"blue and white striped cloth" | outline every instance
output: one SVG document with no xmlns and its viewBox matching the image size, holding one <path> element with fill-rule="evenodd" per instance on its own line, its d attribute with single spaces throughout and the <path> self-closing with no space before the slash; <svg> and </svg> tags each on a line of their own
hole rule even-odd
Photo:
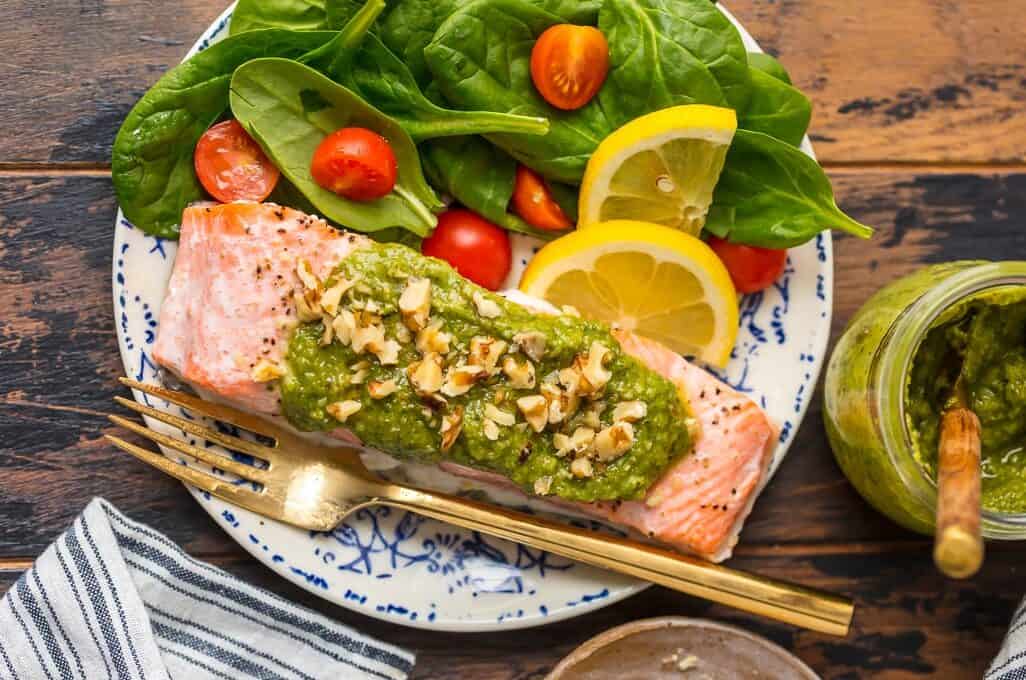
<svg viewBox="0 0 1026 680">
<path fill-rule="evenodd" d="M 7 680 L 142 680 L 192 680 L 197 678 L 311 680 L 405 679 L 415 660 L 411 653 L 360 634 L 350 628 L 242 582 L 222 570 L 193 559 L 164 536 L 123 516 L 105 500 L 95 499 L 65 533 L 49 547 L 0 601 L 0 679 Z"/>
<path fill-rule="evenodd" d="M 1001 648 L 999 652 L 984 675 L 984 680 L 1026 680 L 1026 600 L 1024 600 L 1015 611 Z"/>
</svg>

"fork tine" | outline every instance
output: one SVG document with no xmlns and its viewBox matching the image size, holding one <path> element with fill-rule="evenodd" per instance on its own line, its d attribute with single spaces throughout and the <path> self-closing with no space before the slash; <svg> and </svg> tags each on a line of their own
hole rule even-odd
<svg viewBox="0 0 1026 680">
<path fill-rule="evenodd" d="M 159 386 L 139 382 L 126 377 L 120 377 L 120 382 L 129 387 L 189 409 L 199 414 L 227 422 L 270 438 L 277 440 L 278 434 L 276 428 L 260 418 L 221 404 L 216 404 L 176 391 Z"/>
<path fill-rule="evenodd" d="M 269 477 L 266 471 L 246 464 L 235 461 L 230 458 L 200 447 L 195 446 L 176 438 L 150 429 L 139 423 L 114 415 L 108 415 L 109 420 L 115 424 L 130 430 L 155 442 L 181 452 L 245 479 L 262 483 L 266 483 Z"/>
<path fill-rule="evenodd" d="M 277 513 L 274 503 L 262 497 L 262 494 L 246 487 L 233 484 L 225 480 L 216 478 L 197 469 L 180 464 L 159 453 L 138 446 L 111 435 L 104 435 L 107 440 L 120 449 L 170 476 L 208 492 L 213 495 L 259 513 L 274 517 Z"/>
<path fill-rule="evenodd" d="M 194 421 L 190 421 L 129 399 L 115 395 L 114 400 L 121 405 L 138 413 L 149 416 L 190 433 L 205 440 L 214 442 L 224 447 L 245 453 L 269 461 L 274 455 L 274 449 L 269 447 L 228 435 L 203 426 Z"/>
</svg>

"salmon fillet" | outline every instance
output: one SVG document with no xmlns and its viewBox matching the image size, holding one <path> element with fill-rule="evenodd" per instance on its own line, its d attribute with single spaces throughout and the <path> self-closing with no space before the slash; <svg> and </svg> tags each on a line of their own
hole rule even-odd
<svg viewBox="0 0 1026 680">
<path fill-rule="evenodd" d="M 234 203 L 187 208 L 183 216 L 180 243 L 168 292 L 161 310 L 154 354 L 156 361 L 205 395 L 268 417 L 280 417 L 279 393 L 275 383 L 258 383 L 251 375 L 258 356 L 275 363 L 282 360 L 297 315 L 289 295 L 298 282 L 296 268 L 299 258 L 309 261 L 314 274 L 323 279 L 344 256 L 370 243 L 365 237 L 337 231 L 318 218 L 272 204 Z M 577 510 L 600 517 L 686 552 L 716 561 L 727 558 L 764 482 L 778 435 L 775 426 L 754 402 L 660 344 L 620 331 L 616 336 L 626 352 L 682 387 L 701 426 L 693 452 L 681 458 L 650 488 L 644 500 L 571 505 Z M 448 471 L 489 484 L 510 484 L 498 474 L 445 464 Z M 352 441 L 352 434 L 341 428 L 331 434 Z"/>
</svg>

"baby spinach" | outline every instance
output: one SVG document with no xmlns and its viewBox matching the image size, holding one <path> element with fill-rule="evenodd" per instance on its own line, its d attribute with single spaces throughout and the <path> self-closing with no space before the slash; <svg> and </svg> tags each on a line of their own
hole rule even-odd
<svg viewBox="0 0 1026 680">
<path fill-rule="evenodd" d="M 726 162 L 715 189 L 713 202 L 704 229 L 718 236 L 736 242 L 768 248 L 789 248 L 802 244 L 823 230 L 838 229 L 861 238 L 870 238 L 873 229 L 859 223 L 842 212 L 836 205 L 829 180 L 817 162 L 793 146 L 763 133 L 738 129 L 727 155 Z"/>
<path fill-rule="evenodd" d="M 112 153 L 112 179 L 119 203 L 127 219 L 146 233 L 176 239 L 182 212 L 190 202 L 203 199 L 205 195 L 193 169 L 193 154 L 196 143 L 209 126 L 220 118 L 229 107 L 229 88 L 232 72 L 248 60 L 265 56 L 298 57 L 326 43 L 335 36 L 335 32 L 307 31 L 301 32 L 282 29 L 266 29 L 243 36 L 233 36 L 212 45 L 166 73 L 134 106 L 123 123 L 114 142 Z"/>
<path fill-rule="evenodd" d="M 517 162 L 479 136 L 466 136 L 434 140 L 422 144 L 420 148 L 426 171 L 433 185 L 466 207 L 480 214 L 493 223 L 512 231 L 549 238 L 553 235 L 535 229 L 508 210 L 513 191 Z"/>
<path fill-rule="evenodd" d="M 766 133 L 795 146 L 800 145 L 808 127 L 812 109 L 811 102 L 802 92 L 788 84 L 762 71 L 753 69 L 751 73 L 752 92 L 746 110 L 739 114 L 739 125 L 745 129 Z"/>
<path fill-rule="evenodd" d="M 286 177 L 323 216 L 343 226 L 366 232 L 400 226 L 420 236 L 428 233 L 437 222 L 433 212 L 444 207 L 424 178 L 416 148 L 402 127 L 350 91 L 309 67 L 292 60 L 271 58 L 250 61 L 236 70 L 231 82 L 231 110 Z M 310 163 L 315 150 L 327 134 L 348 125 L 372 129 L 387 138 L 398 160 L 399 177 L 392 193 L 376 201 L 362 202 L 350 201 L 319 186 L 310 175 Z"/>
<path fill-rule="evenodd" d="M 707 0 L 604 0 L 596 20 L 610 43 L 611 71 L 596 100 L 575 111 L 556 111 L 537 94 L 530 77 L 529 60 L 534 41 L 548 26 L 566 21 L 567 17 L 549 10 L 566 13 L 567 2 L 530 3 L 526 0 L 478 0 L 456 11 L 441 25 L 423 54 L 445 98 L 463 108 L 550 117 L 551 131 L 544 138 L 491 134 L 487 138 L 549 179 L 573 183 L 580 180 L 589 157 L 600 141 L 619 126 L 645 113 L 677 104 L 703 103 L 744 107 L 751 90 L 747 57 L 738 32 Z"/>
<path fill-rule="evenodd" d="M 313 30 L 329 28 L 326 10 L 326 0 L 239 0 L 233 11 L 229 27 L 229 35 L 235 35 L 247 31 L 268 28 L 286 28 L 296 30 Z"/>
<path fill-rule="evenodd" d="M 767 53 L 759 52 L 748 52 L 748 58 L 749 68 L 761 71 L 790 85 L 792 82 L 789 74 L 783 65 L 775 58 Z"/>
</svg>

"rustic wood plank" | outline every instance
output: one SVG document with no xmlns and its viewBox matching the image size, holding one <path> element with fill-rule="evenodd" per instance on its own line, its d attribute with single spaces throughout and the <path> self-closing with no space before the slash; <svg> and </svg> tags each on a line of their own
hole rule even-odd
<svg viewBox="0 0 1026 680">
<path fill-rule="evenodd" d="M 726 3 L 768 50 L 779 55 L 799 86 L 808 92 L 816 105 L 812 131 L 819 155 L 827 162 L 890 161 L 1020 162 L 1026 159 L 1026 118 L 1021 115 L 1026 97 L 1026 17 L 1015 3 L 978 0 L 954 3 L 941 0 L 780 2 L 736 0 Z M 114 134 L 131 105 L 162 72 L 179 60 L 198 35 L 220 12 L 224 3 L 194 0 L 167 3 L 156 0 L 30 0 L 0 3 L 0 25 L 19 27 L 0 34 L 0 81 L 6 85 L 0 113 L 10 134 L 0 136 L 0 163 L 36 163 L 107 164 Z"/>
<path fill-rule="evenodd" d="M 115 207 L 108 179 L 101 177 L 0 177 L 0 371 L 4 376 L 0 408 L 0 556 L 34 556 L 94 497 L 102 494 L 130 514 L 167 532 L 191 551 L 206 554 L 237 550 L 175 483 L 112 450 L 100 438 L 108 428 L 100 413 L 109 410 L 121 369 L 115 342 L 109 287 L 111 223 Z M 1026 240 L 1017 217 L 1026 213 L 1026 174 L 965 175 L 853 172 L 834 175 L 841 204 L 860 219 L 881 229 L 871 242 L 837 239 L 834 333 L 877 286 L 925 263 L 962 257 L 997 258 L 1021 251 Z M 832 544 L 848 541 L 904 542 L 917 540 L 867 507 L 843 478 L 830 455 L 821 424 L 820 400 L 816 398 L 790 455 L 756 507 L 744 533 L 741 552 L 762 546 Z"/>
<path fill-rule="evenodd" d="M 650 589 L 626 601 L 580 618 L 538 628 L 501 634 L 469 635 L 421 631 L 386 623 L 331 605 L 285 582 L 250 560 L 232 561 L 222 566 L 248 581 L 317 610 L 370 634 L 414 650 L 419 657 L 412 678 L 442 680 L 516 680 L 541 679 L 563 656 L 586 639 L 610 627 L 638 619 L 664 615 L 705 617 L 737 625 L 774 641 L 797 654 L 826 680 L 940 678 L 979 678 L 997 650 L 1019 595 L 1008 582 L 1021 562 L 1021 551 L 992 549 L 983 571 L 970 582 L 943 581 L 917 552 L 893 551 L 856 555 L 844 552 L 780 557 L 767 556 L 737 560 L 738 567 L 775 577 L 791 579 L 854 596 L 858 605 L 853 630 L 846 639 L 833 638 L 773 623 L 658 588 Z M 18 571 L 0 569 L 0 594 L 15 581 Z"/>
</svg>

